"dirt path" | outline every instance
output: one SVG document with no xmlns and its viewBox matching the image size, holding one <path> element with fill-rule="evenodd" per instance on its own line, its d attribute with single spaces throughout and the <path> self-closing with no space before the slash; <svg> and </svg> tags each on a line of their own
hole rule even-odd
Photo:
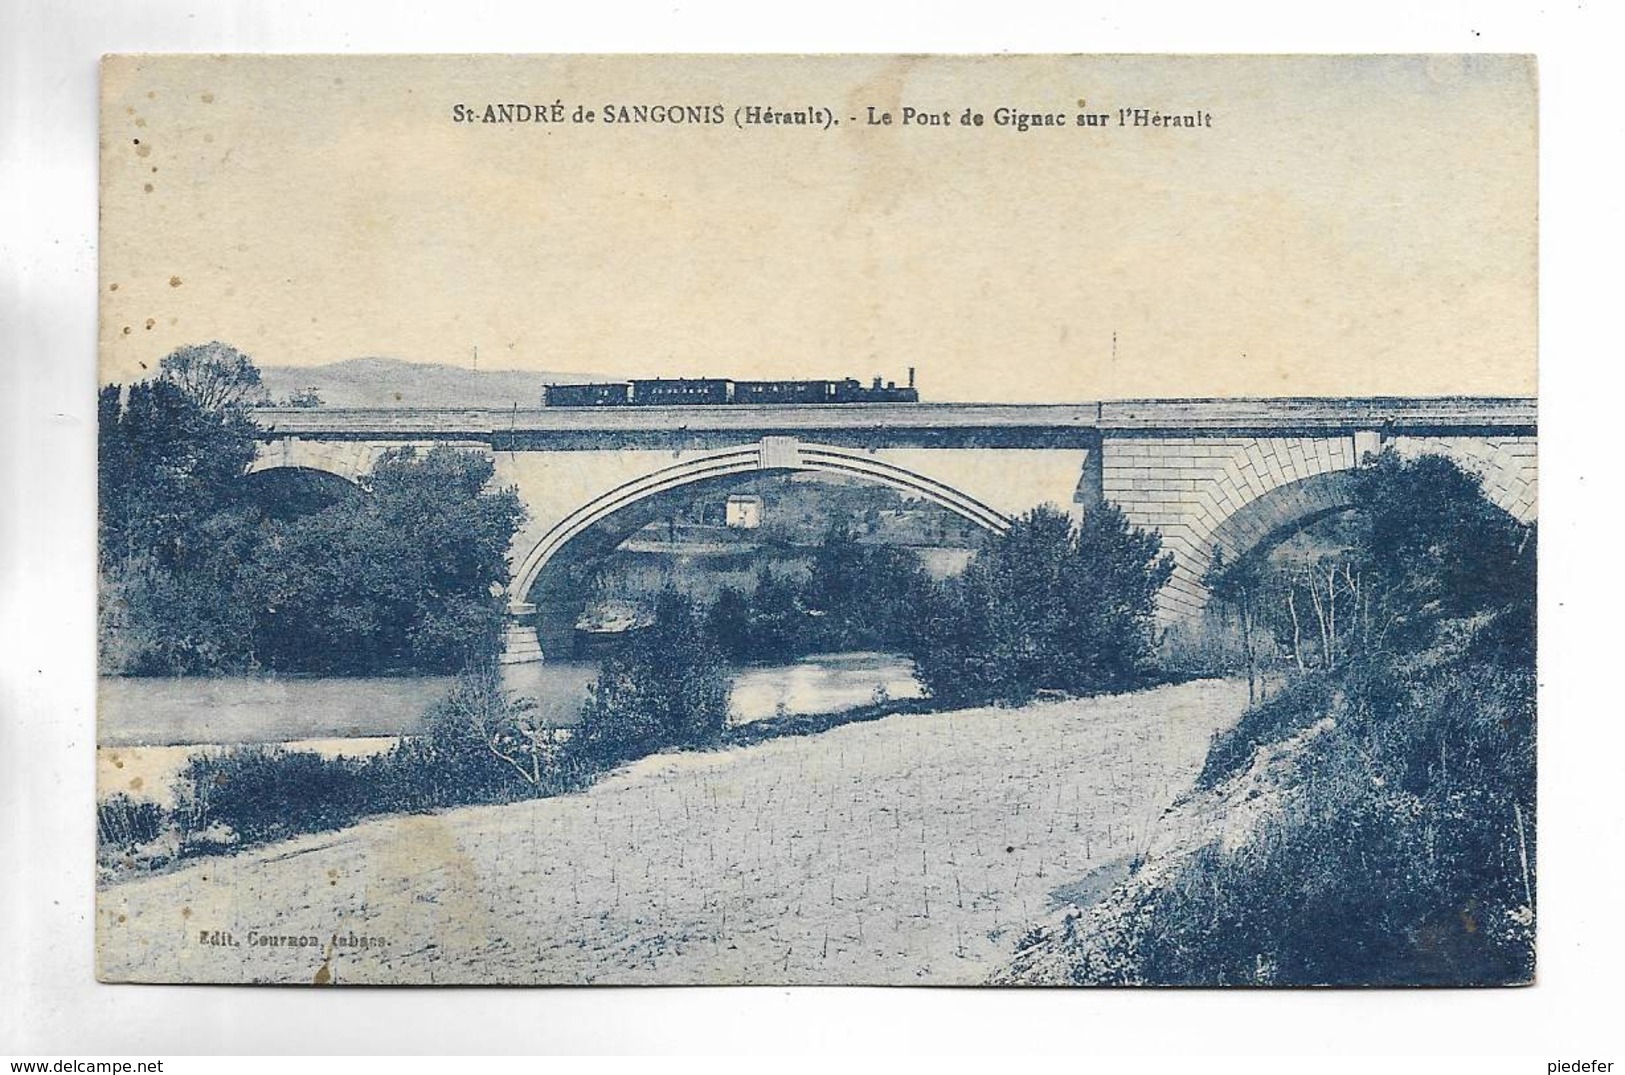
<svg viewBox="0 0 1625 1075">
<path fill-rule="evenodd" d="M 1211 732 L 1232 722 L 1245 706 L 1245 686 L 1208 680 L 1111 698 L 929 715 L 904 715 L 720 753 L 661 755 L 608 777 L 584 794 L 551 800 L 381 820 L 111 887 L 99 894 L 100 972 L 106 980 L 454 983 L 977 983 L 1010 954 L 1023 932 L 1095 869 L 1133 855 L 1156 819 L 1199 769 Z"/>
</svg>

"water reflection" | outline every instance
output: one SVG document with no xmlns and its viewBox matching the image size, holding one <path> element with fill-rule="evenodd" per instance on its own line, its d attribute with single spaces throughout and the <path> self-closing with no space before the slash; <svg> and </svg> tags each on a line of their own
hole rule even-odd
<svg viewBox="0 0 1625 1075">
<path fill-rule="evenodd" d="M 102 747 L 256 743 L 388 737 L 420 733 L 424 715 L 450 689 L 451 677 L 429 677 L 291 678 L 109 678 L 101 680 L 98 743 Z M 785 666 L 744 668 L 735 675 L 731 705 L 732 720 L 743 722 L 773 716 L 838 711 L 872 703 L 878 694 L 895 699 L 917 697 L 920 692 L 907 657 L 877 653 L 815 655 Z M 509 688 L 534 699 L 547 723 L 562 727 L 574 725 L 598 666 L 590 661 L 551 661 L 505 667 L 503 673 Z"/>
</svg>

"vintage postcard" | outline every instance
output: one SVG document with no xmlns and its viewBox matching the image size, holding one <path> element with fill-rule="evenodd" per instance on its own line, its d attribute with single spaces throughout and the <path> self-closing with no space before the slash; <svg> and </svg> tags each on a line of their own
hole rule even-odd
<svg viewBox="0 0 1625 1075">
<path fill-rule="evenodd" d="M 999 56 L 108 56 L 102 70 L 97 974 L 109 983 L 1516 986 L 1535 977 L 1536 67 L 1526 56 Z"/>
</svg>

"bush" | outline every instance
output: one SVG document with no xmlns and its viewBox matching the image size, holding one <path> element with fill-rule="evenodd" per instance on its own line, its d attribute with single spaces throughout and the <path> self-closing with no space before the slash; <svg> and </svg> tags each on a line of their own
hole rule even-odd
<svg viewBox="0 0 1625 1075">
<path fill-rule="evenodd" d="M 389 777 L 401 783 L 397 799 L 410 810 L 471 803 L 510 801 L 559 793 L 576 785 L 580 776 L 567 764 L 559 735 L 540 721 L 534 701 L 504 688 L 498 668 L 489 666 L 463 672 L 445 699 L 429 712 L 424 735 L 401 743 L 386 766 Z"/>
<path fill-rule="evenodd" d="M 169 823 L 166 811 L 154 802 L 134 799 L 121 792 L 97 803 L 97 827 L 99 852 L 104 858 L 116 854 L 127 854 L 144 845 L 154 842 L 167 830 Z"/>
<path fill-rule="evenodd" d="M 922 595 L 930 583 L 917 553 L 910 549 L 859 542 L 849 524 L 838 523 L 829 528 L 813 552 L 806 579 L 762 565 L 750 592 L 729 585 L 721 589 L 705 614 L 705 626 L 727 659 L 737 663 L 786 663 L 811 653 L 908 648 Z"/>
<path fill-rule="evenodd" d="M 365 779 L 368 761 L 346 758 L 327 758 L 311 752 L 291 751 L 275 746 L 249 746 L 193 755 L 180 776 L 176 813 L 188 854 L 280 840 L 296 834 L 339 829 L 376 810 L 377 801 L 372 787 Z"/>
<path fill-rule="evenodd" d="M 1195 783 L 1198 789 L 1210 789 L 1247 768 L 1260 746 L 1281 742 L 1313 724 L 1329 711 L 1333 688 L 1331 678 L 1318 674 L 1306 674 L 1290 681 L 1275 697 L 1249 708 L 1235 725 L 1217 736 L 1207 754 L 1203 768 Z"/>
<path fill-rule="evenodd" d="M 1126 979 L 1160 984 L 1403 985 L 1501 984 L 1528 981 L 1533 972 L 1533 685 L 1491 669 L 1458 667 L 1396 690 L 1394 703 L 1360 716 L 1361 700 L 1350 694 L 1321 707 L 1312 693 L 1279 696 L 1267 708 L 1301 708 L 1291 726 L 1331 714 L 1336 725 L 1296 756 L 1294 777 L 1280 808 L 1265 817 L 1246 842 L 1229 851 L 1212 844 L 1186 860 L 1173 878 L 1147 894 L 1139 906 Z"/>
<path fill-rule="evenodd" d="M 918 554 L 911 549 L 858 543 L 850 526 L 840 522 L 829 529 L 813 558 L 810 575 L 801 595 L 801 602 L 816 614 L 812 621 L 812 647 L 819 652 L 905 648 L 913 634 L 913 622 L 930 583 Z"/>
<path fill-rule="evenodd" d="M 385 754 L 362 758 L 330 757 L 272 746 L 235 747 L 193 755 L 178 780 L 174 821 L 182 838 L 182 853 L 191 855 L 239 849 L 300 834 L 339 829 L 370 816 L 550 796 L 582 785 L 589 774 L 564 754 L 554 732 L 537 721 L 534 703 L 505 690 L 495 668 L 482 668 L 461 674 L 446 698 L 429 712 L 425 735 L 404 738 Z M 110 799 L 107 825 L 150 825 L 147 814 L 134 814 Z"/>
</svg>

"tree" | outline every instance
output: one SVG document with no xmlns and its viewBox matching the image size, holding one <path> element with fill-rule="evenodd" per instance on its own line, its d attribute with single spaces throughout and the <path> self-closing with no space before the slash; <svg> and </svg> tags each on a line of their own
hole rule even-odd
<svg viewBox="0 0 1625 1075">
<path fill-rule="evenodd" d="M 259 370 L 245 353 L 218 341 L 181 347 L 162 360 L 159 378 L 175 385 L 204 410 L 219 414 L 230 414 L 264 402 L 268 398 Z"/>
<path fill-rule="evenodd" d="M 722 587 L 706 613 L 706 629 L 726 656 L 733 660 L 749 660 L 752 652 L 751 611 L 751 597 L 737 587 L 729 585 Z"/>
<path fill-rule="evenodd" d="M 514 490 L 487 490 L 494 465 L 477 454 L 439 446 L 422 455 L 411 447 L 386 452 L 365 482 L 365 494 L 341 499 L 315 514 L 264 523 L 268 535 L 250 568 L 258 612 L 253 651 L 270 668 L 340 674 L 363 674 L 405 669 L 450 672 L 494 658 L 500 650 L 505 614 L 501 595 L 508 578 L 507 549 L 525 513 Z"/>
<path fill-rule="evenodd" d="M 928 580 L 917 554 L 908 549 L 859 543 L 850 525 L 843 522 L 830 527 L 813 558 L 810 575 L 802 591 L 801 604 L 819 613 L 815 642 L 817 648 L 828 651 L 906 646 L 909 631 Z"/>
<path fill-rule="evenodd" d="M 620 653 L 610 656 L 604 663 L 583 708 L 582 719 L 570 743 L 571 749 L 597 764 L 611 764 L 675 746 L 699 745 L 713 740 L 726 725 L 730 687 L 723 654 L 705 630 L 690 598 L 672 588 L 659 594 L 652 625 L 638 632 Z"/>
<path fill-rule="evenodd" d="M 1411 648 L 1425 644 L 1444 622 L 1499 611 L 1516 611 L 1527 618 L 1533 635 L 1534 533 L 1482 494 L 1482 479 L 1441 455 L 1424 455 L 1408 460 L 1389 449 L 1358 470 L 1353 499 L 1362 521 L 1357 564 L 1366 580 L 1365 599 L 1370 630 L 1385 646 Z"/>
<path fill-rule="evenodd" d="M 913 623 L 929 582 L 917 554 L 908 549 L 860 543 L 847 523 L 833 524 L 815 550 L 806 580 L 775 572 L 765 563 L 758 572 L 753 592 L 724 586 L 704 617 L 710 631 L 728 657 L 736 661 L 788 661 L 809 653 L 874 648 L 906 648 L 912 635 Z"/>
<path fill-rule="evenodd" d="M 385 454 L 355 495 L 285 497 L 245 478 L 261 434 L 249 411 L 264 395 L 258 371 L 241 351 L 213 343 L 179 349 L 164 359 L 157 376 L 124 389 L 110 384 L 99 393 L 101 645 L 104 670 L 138 674 L 214 674 L 270 667 L 288 671 L 351 674 L 396 670 L 453 671 L 495 657 L 502 640 L 508 545 L 524 514 L 512 490 L 488 490 L 494 466 L 477 455 L 440 447 L 422 455 L 409 448 Z"/>
<path fill-rule="evenodd" d="M 1203 580 L 1217 606 L 1233 613 L 1241 633 L 1243 660 L 1247 678 L 1249 705 L 1259 700 L 1259 678 L 1258 657 L 1265 632 L 1264 619 L 1266 580 L 1267 572 L 1259 556 L 1250 556 L 1228 562 L 1220 549 L 1215 551 L 1212 563 Z M 1293 600 L 1290 589 L 1287 600 Z M 1296 606 L 1292 605 L 1294 617 Z"/>
<path fill-rule="evenodd" d="M 237 566 L 252 555 L 256 536 L 253 512 L 243 500 L 241 479 L 254 458 L 257 430 L 237 400 L 259 376 L 223 359 L 209 363 L 185 347 L 166 358 L 157 377 L 128 386 L 104 386 L 98 398 L 99 564 L 101 569 L 100 636 L 103 659 L 108 670 L 169 674 L 239 668 L 249 662 L 245 610 L 235 585 Z"/>
<path fill-rule="evenodd" d="M 1026 514 L 980 551 L 962 575 L 934 588 L 924 600 L 913 650 L 918 676 L 934 698 L 950 703 L 1023 702 L 1044 689 L 1082 695 L 1127 689 L 1146 682 L 1151 673 L 1156 595 L 1173 571 L 1172 557 L 1161 554 L 1157 535 L 1131 526 L 1117 507 L 1103 504 L 1091 510 L 1077 526 L 1060 510 L 1045 505 Z"/>
<path fill-rule="evenodd" d="M 775 662 L 792 660 L 808 651 L 809 618 L 799 599 L 798 589 L 791 579 L 774 572 L 768 563 L 763 563 L 759 570 L 754 591 L 751 596 L 748 629 L 744 632 L 745 650 L 735 655 L 738 659 Z"/>
<path fill-rule="evenodd" d="M 1378 653 L 1407 653 L 1426 649 L 1439 631 L 1473 618 L 1494 617 L 1502 626 L 1501 643 L 1533 646 L 1534 532 L 1484 497 L 1479 477 L 1440 454 L 1404 459 L 1391 449 L 1364 463 L 1355 474 L 1350 509 L 1338 532 L 1346 547 L 1299 557 L 1290 564 L 1274 563 L 1267 549 L 1254 550 L 1235 562 L 1217 557 L 1205 580 L 1221 608 L 1233 614 L 1241 625 L 1250 682 L 1255 674 L 1255 650 L 1275 638 L 1290 646 L 1297 668 L 1334 669 L 1350 659 Z"/>
<path fill-rule="evenodd" d="M 158 379 L 135 383 L 123 392 L 117 385 L 103 388 L 99 401 L 99 463 L 101 548 L 104 563 L 150 554 L 170 568 L 200 550 L 197 531 L 205 518 L 239 503 L 239 481 L 254 458 L 257 429 L 240 411 L 209 409 L 173 381 Z"/>
</svg>

